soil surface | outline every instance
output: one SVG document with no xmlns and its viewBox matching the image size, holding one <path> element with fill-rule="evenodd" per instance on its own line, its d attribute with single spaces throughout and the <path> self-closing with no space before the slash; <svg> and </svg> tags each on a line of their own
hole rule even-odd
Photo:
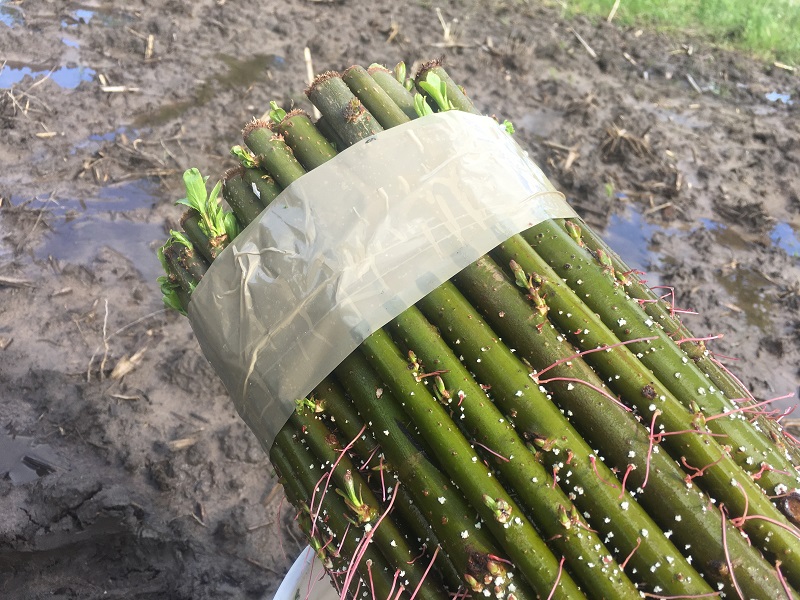
<svg viewBox="0 0 800 600">
<path fill-rule="evenodd" d="M 800 95 L 797 74 L 697 43 L 585 20 L 565 21 L 559 12 L 531 2 L 456 2 L 437 13 L 434 4 L 339 1 L 250 2 L 217 0 L 148 2 L 129 0 L 95 3 L 0 1 L 0 274 L 0 596 L 7 598 L 269 598 L 301 547 L 289 510 L 281 510 L 283 494 L 258 443 L 237 417 L 222 386 L 203 358 L 186 319 L 162 310 L 155 250 L 178 220 L 183 170 L 194 165 L 215 178 L 233 164 L 226 152 L 250 117 L 263 114 L 270 100 L 306 107 L 304 47 L 310 48 L 316 71 L 446 56 L 449 71 L 483 111 L 515 122 L 516 136 L 581 214 L 634 266 L 650 271 L 651 282 L 675 286 L 677 306 L 701 313 L 686 319 L 698 335 L 725 333 L 711 348 L 738 361 L 730 364 L 760 399 L 796 393 L 800 347 Z"/>
</svg>

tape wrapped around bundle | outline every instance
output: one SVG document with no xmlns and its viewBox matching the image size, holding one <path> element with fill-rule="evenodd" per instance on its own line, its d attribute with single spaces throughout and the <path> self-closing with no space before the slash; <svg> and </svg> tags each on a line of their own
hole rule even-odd
<svg viewBox="0 0 800 600">
<path fill-rule="evenodd" d="M 188 316 L 204 353 L 222 379 L 240 414 L 266 450 L 296 407 L 295 400 L 304 397 L 371 333 L 378 329 L 468 265 L 513 235 L 547 219 L 575 217 L 575 213 L 521 148 L 495 120 L 454 110 L 411 121 L 359 142 L 291 184 L 216 259 L 192 295 Z"/>
</svg>

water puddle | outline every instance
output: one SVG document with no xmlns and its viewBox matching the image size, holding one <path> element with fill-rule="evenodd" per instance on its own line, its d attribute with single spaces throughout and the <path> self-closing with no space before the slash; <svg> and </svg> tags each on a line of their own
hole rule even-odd
<svg viewBox="0 0 800 600">
<path fill-rule="evenodd" d="M 134 16 L 118 8 L 108 5 L 93 5 L 76 2 L 70 2 L 69 4 L 71 11 L 66 19 L 61 20 L 61 26 L 67 28 L 77 27 L 84 24 L 88 24 L 92 22 L 107 27 L 119 27 L 130 23 L 135 20 Z"/>
<path fill-rule="evenodd" d="M 220 90 L 239 89 L 245 89 L 261 80 L 265 75 L 266 70 L 273 68 L 279 69 L 284 67 L 285 61 L 283 57 L 272 54 L 260 54 L 245 58 L 240 58 L 225 54 L 216 56 L 227 66 L 227 70 L 200 84 L 193 92 L 191 98 L 163 104 L 158 109 L 137 115 L 133 122 L 134 127 L 153 126 L 162 124 L 179 117 L 192 107 L 205 105 L 213 99 Z"/>
<path fill-rule="evenodd" d="M 748 325 L 755 326 L 765 332 L 774 331 L 771 316 L 775 314 L 776 309 L 773 299 L 765 292 L 772 287 L 772 283 L 757 271 L 747 267 L 737 266 L 729 270 L 724 269 L 715 275 L 716 280 L 732 299 L 732 303 L 743 312 Z"/>
<path fill-rule="evenodd" d="M 628 205 L 622 212 L 612 215 L 608 224 L 602 234 L 603 239 L 617 252 L 626 264 L 632 268 L 646 273 L 646 278 L 651 286 L 660 285 L 660 277 L 658 272 L 662 265 L 662 257 L 660 253 L 649 250 L 649 244 L 653 234 L 659 231 L 665 231 L 662 227 L 649 223 L 638 209 Z"/>
<path fill-rule="evenodd" d="M 753 239 L 749 239 L 733 228 L 728 227 L 719 222 L 708 219 L 700 219 L 701 225 L 706 229 L 713 232 L 718 243 L 722 246 L 739 250 L 749 251 L 754 243 Z M 800 237 L 792 224 L 785 222 L 778 222 L 769 233 L 769 238 L 773 245 L 785 251 L 789 256 L 800 257 Z"/>
<path fill-rule="evenodd" d="M 773 244 L 781 248 L 790 256 L 800 257 L 800 239 L 798 239 L 798 233 L 791 224 L 784 222 L 779 222 L 770 233 L 770 238 Z"/>
<path fill-rule="evenodd" d="M 24 14 L 22 8 L 19 6 L 5 2 L 0 2 L 0 23 L 1 23 L 9 27 L 13 27 L 17 25 L 21 25 L 25 23 Z"/>
<path fill-rule="evenodd" d="M 56 471 L 58 460 L 51 448 L 46 445 L 33 445 L 33 439 L 19 436 L 13 437 L 4 433 L 0 433 L 0 477 L 8 477 L 14 486 L 31 482 Z"/>
<path fill-rule="evenodd" d="M 766 99 L 773 103 L 778 102 L 787 105 L 793 105 L 794 101 L 791 99 L 791 95 L 787 93 L 771 92 L 766 94 L 765 95 Z"/>
<path fill-rule="evenodd" d="M 70 155 L 74 155 L 81 150 L 85 154 L 91 154 L 101 149 L 106 142 L 113 142 L 122 136 L 128 140 L 134 140 L 139 136 L 136 131 L 123 126 L 109 132 L 102 134 L 93 134 L 75 144 L 70 151 Z"/>
<path fill-rule="evenodd" d="M 76 26 L 80 24 L 89 24 L 94 16 L 95 14 L 95 10 L 83 9 L 79 8 L 74 10 L 71 16 L 74 23 L 69 25 L 66 24 L 66 22 L 62 21 L 62 26 Z"/>
<path fill-rule="evenodd" d="M 38 259 L 46 259 L 50 256 L 69 263 L 90 264 L 96 257 L 99 248 L 108 247 L 130 259 L 145 280 L 152 281 L 160 275 L 161 267 L 155 255 L 155 248 L 165 237 L 162 221 L 148 222 L 147 212 L 157 201 L 157 183 L 145 179 L 101 188 L 97 197 L 85 200 L 61 200 L 47 203 L 46 207 L 51 216 L 49 222 L 51 229 L 35 252 Z M 136 213 L 136 220 L 132 219 L 132 213 Z"/>
<path fill-rule="evenodd" d="M 667 264 L 670 258 L 649 248 L 649 243 L 654 233 L 663 232 L 672 236 L 685 237 L 691 232 L 649 224 L 637 206 L 628 205 L 619 213 L 612 216 L 607 227 L 602 233 L 602 237 L 621 257 L 631 267 L 645 272 L 649 286 L 660 285 L 660 272 Z M 767 332 L 773 329 L 771 317 L 775 309 L 774 301 L 769 293 L 774 284 L 755 269 L 739 265 L 733 265 L 729 268 L 722 268 L 714 274 L 716 282 L 726 293 L 730 303 L 742 312 L 748 325 L 755 326 Z M 709 219 L 700 219 L 698 226 L 711 232 L 718 246 L 749 252 L 753 243 L 735 229 Z M 777 224 L 770 234 L 772 242 L 792 256 L 800 256 L 800 237 L 790 224 L 782 222 Z"/>
<path fill-rule="evenodd" d="M 9 62 L 0 72 L 0 89 L 8 89 L 22 81 L 26 77 L 30 77 L 35 80 L 48 75 L 56 84 L 65 89 L 76 89 L 83 81 L 93 81 L 96 74 L 96 70 L 83 66 L 62 66 L 53 70 L 40 66 L 19 65 Z"/>
</svg>

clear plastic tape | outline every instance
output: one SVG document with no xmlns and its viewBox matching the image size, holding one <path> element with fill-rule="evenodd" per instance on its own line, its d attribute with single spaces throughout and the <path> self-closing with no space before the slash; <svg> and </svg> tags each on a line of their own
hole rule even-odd
<svg viewBox="0 0 800 600">
<path fill-rule="evenodd" d="M 194 292 L 188 311 L 192 326 L 203 351 L 231 395 L 239 413 L 267 450 L 296 406 L 295 400 L 305 396 L 369 335 L 491 249 L 517 233 L 549 218 L 572 217 L 576 214 L 527 155 L 493 119 L 452 111 L 418 119 L 358 143 L 290 185 L 219 255 Z"/>
</svg>

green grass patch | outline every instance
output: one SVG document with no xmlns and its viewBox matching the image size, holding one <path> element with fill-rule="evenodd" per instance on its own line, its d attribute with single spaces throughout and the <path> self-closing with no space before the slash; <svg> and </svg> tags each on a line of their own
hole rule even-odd
<svg viewBox="0 0 800 600">
<path fill-rule="evenodd" d="M 708 38 L 714 43 L 721 46 L 749 51 L 762 58 L 779 61 L 795 65 L 800 64 L 800 0 L 621 0 L 614 21 L 629 25 L 649 25 L 670 32 L 687 32 Z M 613 6 L 615 0 L 569 0 L 558 3 L 567 8 L 567 12 L 607 17 Z"/>
</svg>

